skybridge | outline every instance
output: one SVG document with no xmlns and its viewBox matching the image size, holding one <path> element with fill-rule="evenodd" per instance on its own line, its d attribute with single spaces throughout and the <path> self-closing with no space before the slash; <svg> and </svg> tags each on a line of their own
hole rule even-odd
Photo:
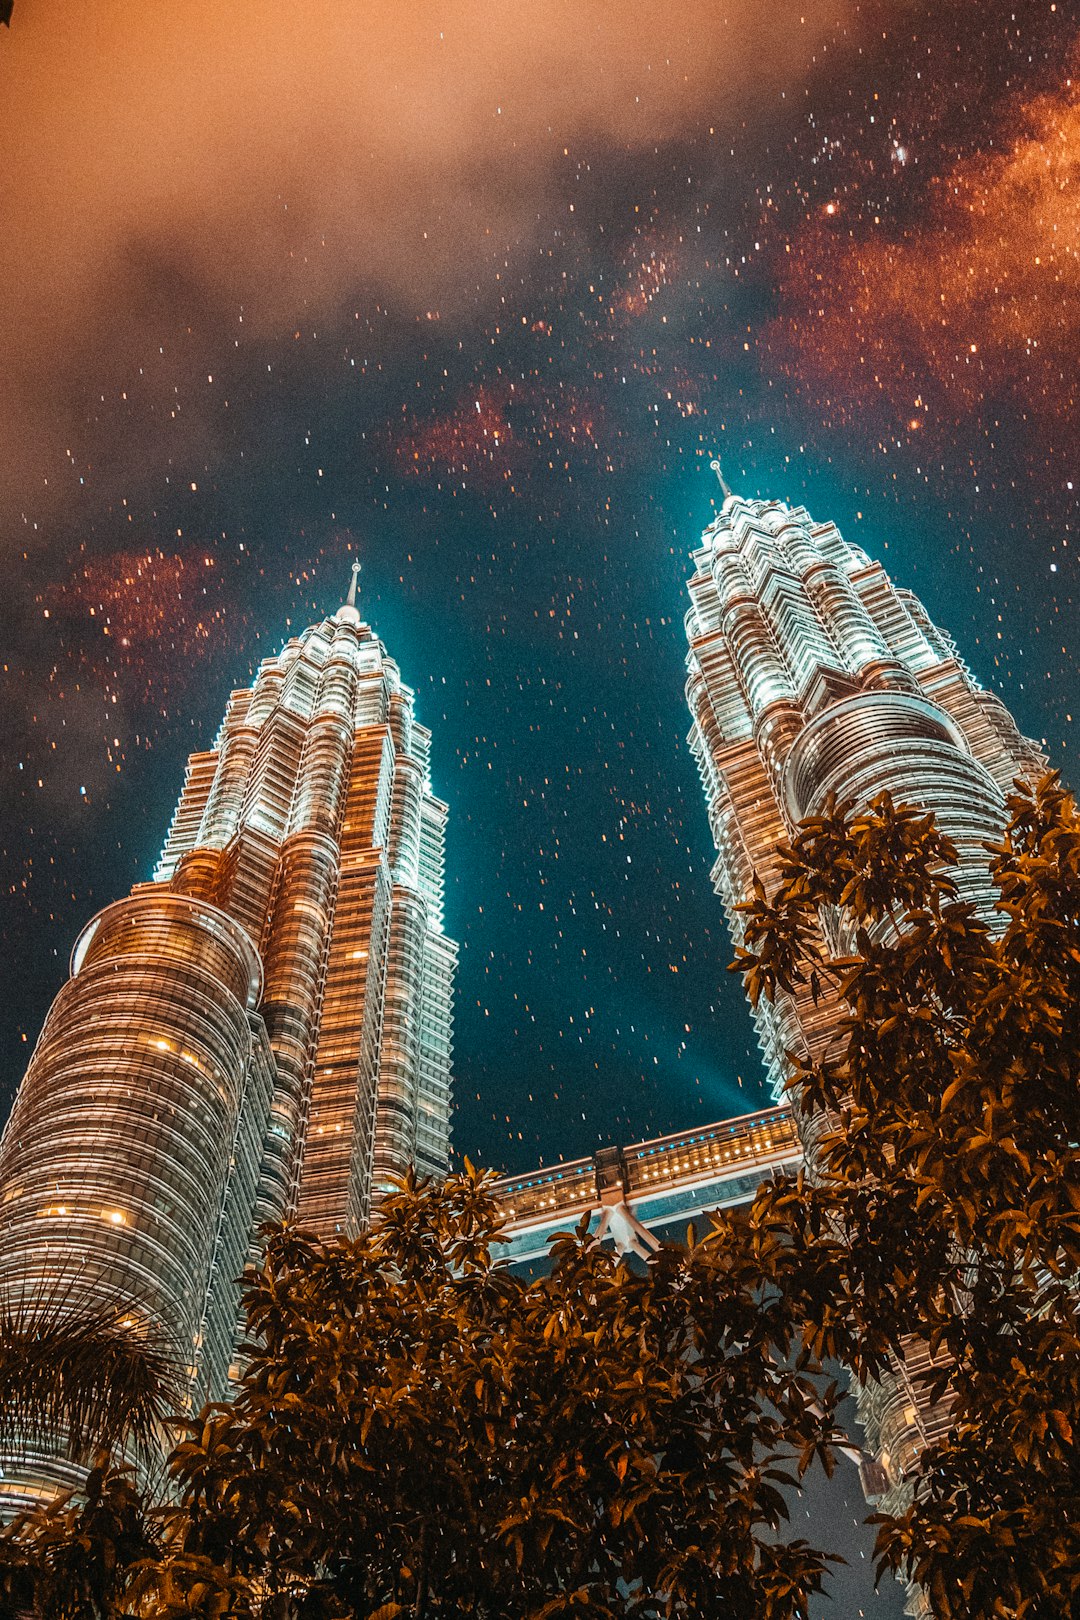
<svg viewBox="0 0 1080 1620">
<path fill-rule="evenodd" d="M 681 1236 L 687 1224 L 695 1221 L 703 1231 L 710 1211 L 750 1202 L 762 1183 L 795 1175 L 802 1163 L 802 1152 L 789 1106 L 780 1106 L 623 1147 L 605 1147 L 592 1156 L 497 1180 L 492 1189 L 506 1211 L 508 1244 L 503 1253 L 511 1264 L 531 1266 L 546 1259 L 551 1237 L 574 1227 L 588 1213 L 591 1229 L 600 1239 L 610 1239 L 619 1252 L 647 1257 L 665 1237 Z"/>
</svg>

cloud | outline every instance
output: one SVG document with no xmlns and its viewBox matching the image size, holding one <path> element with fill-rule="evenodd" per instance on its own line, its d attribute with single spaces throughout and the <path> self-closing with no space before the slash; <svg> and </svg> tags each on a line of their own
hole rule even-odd
<svg viewBox="0 0 1080 1620">
<path fill-rule="evenodd" d="M 120 0 L 74 7 L 59 0 L 24 0 L 0 46 L 0 210 L 5 220 L 0 256 L 7 303 L 0 408 L 11 493 L 55 489 L 60 459 L 97 395 L 119 395 L 140 377 L 161 408 L 179 363 L 174 346 L 184 336 L 193 373 L 225 329 L 269 337 L 333 315 L 344 299 L 368 290 L 409 312 L 473 308 L 509 251 L 520 254 L 566 210 L 567 151 L 604 144 L 631 153 L 712 125 L 723 128 L 806 70 L 822 37 L 853 12 L 850 0 L 805 0 L 766 7 L 751 0 L 586 0 L 446 0 L 403 6 L 398 0 L 190 1 L 181 7 Z"/>
<path fill-rule="evenodd" d="M 883 430 L 945 435 L 988 403 L 1009 404 L 1043 430 L 1075 415 L 1077 396 L 1075 357 L 1080 346 L 1080 84 L 1069 80 L 1060 93 L 1011 106 L 983 152 L 954 162 L 932 179 L 920 221 L 895 237 L 861 219 L 851 224 L 842 203 L 833 214 L 823 213 L 794 239 L 780 291 L 781 316 L 767 333 L 767 353 L 832 424 L 866 427 L 865 412 L 872 411 Z"/>
<path fill-rule="evenodd" d="M 504 383 L 474 387 L 456 401 L 451 410 L 410 421 L 390 437 L 392 450 L 399 473 L 449 481 L 477 489 L 516 488 L 515 481 L 540 464 L 569 468 L 569 457 L 595 460 L 601 455 L 604 411 L 598 394 L 560 382 L 556 386 Z"/>
<path fill-rule="evenodd" d="M 173 696 L 199 674 L 199 664 L 223 644 L 229 622 L 240 616 L 240 609 L 213 555 L 204 548 L 187 545 L 167 554 L 155 547 L 111 552 L 107 557 L 84 559 L 67 581 L 38 596 L 37 607 L 58 623 L 64 649 L 74 669 L 87 671 L 105 692 L 119 691 L 148 700 L 152 694 Z"/>
</svg>

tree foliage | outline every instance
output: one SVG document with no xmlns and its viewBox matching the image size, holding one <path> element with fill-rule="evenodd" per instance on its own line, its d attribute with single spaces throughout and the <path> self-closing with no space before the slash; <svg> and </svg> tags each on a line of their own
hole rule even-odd
<svg viewBox="0 0 1080 1620">
<path fill-rule="evenodd" d="M 750 1221 L 785 1225 L 796 1258 L 787 1281 L 802 1303 L 814 1351 L 845 1360 L 863 1378 L 875 1376 L 918 1334 L 935 1360 L 924 1394 L 949 1405 L 948 1431 L 924 1452 L 910 1506 L 879 1518 L 881 1566 L 905 1571 L 926 1588 L 938 1620 L 1048 1620 L 1080 1610 L 1080 1364 L 1080 823 L 1073 797 L 1050 774 L 1033 789 L 1017 783 L 1002 844 L 989 850 L 995 909 L 977 908 L 956 886 L 956 850 L 928 816 L 880 795 L 864 813 L 831 801 L 781 852 L 780 882 L 772 896 L 759 887 L 744 911 L 745 935 L 735 964 L 754 1000 L 805 989 L 837 998 L 836 1039 L 823 1055 L 795 1058 L 789 1087 L 801 1112 L 829 1122 L 815 1150 L 814 1174 L 797 1189 L 763 1191 Z"/>
<path fill-rule="evenodd" d="M 159 1553 L 159 1543 L 128 1468 L 111 1464 L 108 1452 L 99 1452 L 78 1500 L 70 1498 L 25 1514 L 4 1530 L 0 1548 L 0 1611 L 6 1616 L 31 1615 L 44 1620 L 112 1620 L 131 1613 L 125 1602 L 134 1570 Z"/>
<path fill-rule="evenodd" d="M 66 1455 L 76 1462 L 90 1461 L 100 1448 L 129 1448 L 142 1455 L 159 1448 L 165 1425 L 180 1399 L 184 1380 L 171 1345 L 136 1307 L 85 1306 L 77 1277 L 0 1299 L 0 1451 L 8 1457 L 59 1441 Z"/>
<path fill-rule="evenodd" d="M 832 998 L 834 1038 L 825 1051 L 795 1060 L 790 1089 L 814 1131 L 812 1175 L 762 1190 L 749 1210 L 716 1216 L 705 1242 L 664 1248 L 646 1268 L 617 1260 L 578 1230 L 554 1243 L 550 1274 L 526 1282 L 497 1261 L 501 1218 L 483 1178 L 470 1169 L 440 1186 L 406 1181 L 362 1238 L 323 1245 L 288 1228 L 271 1234 L 263 1266 L 247 1276 L 248 1348 L 236 1399 L 188 1422 L 170 1461 L 170 1499 L 149 1512 L 127 1473 L 101 1462 L 82 1498 L 25 1517 L 0 1535 L 0 1603 L 58 1620 L 396 1620 L 397 1616 L 532 1620 L 724 1616 L 726 1620 L 795 1620 L 822 1581 L 825 1555 L 784 1535 L 785 1493 L 816 1457 L 831 1467 L 834 1391 L 822 1389 L 821 1362 L 836 1357 L 866 1380 L 883 1375 L 917 1335 L 930 1356 L 924 1393 L 948 1414 L 920 1457 L 905 1498 L 878 1515 L 880 1561 L 924 1586 L 938 1620 L 1049 1620 L 1080 1611 L 1080 1107 L 1080 824 L 1072 797 L 1053 776 L 1012 796 L 1003 842 L 990 852 L 986 907 L 957 884 L 957 852 L 929 816 L 879 796 L 865 812 L 832 802 L 782 850 L 779 886 L 748 901 L 738 962 L 753 998 L 805 993 Z"/>
<path fill-rule="evenodd" d="M 647 1269 L 621 1262 L 579 1230 L 555 1241 L 550 1274 L 531 1282 L 511 1274 L 497 1259 L 501 1217 L 482 1176 L 470 1170 L 438 1186 L 410 1181 L 385 1202 L 374 1228 L 356 1240 L 322 1244 L 289 1229 L 272 1234 L 262 1268 L 247 1277 L 248 1359 L 235 1401 L 207 1408 L 187 1428 L 169 1463 L 175 1503 L 155 1516 L 150 1553 L 137 1540 L 103 1607 L 50 1608 L 51 1538 L 63 1543 L 82 1522 L 72 1504 L 17 1525 L 0 1544 L 0 1580 L 18 1581 L 24 1598 L 43 1546 L 44 1585 L 33 1589 L 46 1620 L 122 1615 L 388 1620 L 400 1615 L 538 1619 L 691 1616 L 794 1620 L 821 1582 L 826 1558 L 799 1540 L 781 1541 L 786 1492 L 816 1457 L 831 1465 L 832 1402 L 810 1357 L 799 1354 L 799 1326 L 780 1289 L 761 1287 L 770 1270 L 786 1264 L 784 1246 L 762 1229 L 754 1247 L 665 1248 Z M 125 1481 L 106 1478 L 107 1489 L 125 1493 Z"/>
</svg>

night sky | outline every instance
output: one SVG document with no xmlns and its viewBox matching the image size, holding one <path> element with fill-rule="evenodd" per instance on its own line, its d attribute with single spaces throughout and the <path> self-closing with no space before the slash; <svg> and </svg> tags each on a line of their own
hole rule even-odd
<svg viewBox="0 0 1080 1620">
<path fill-rule="evenodd" d="M 687 561 L 718 493 L 706 463 L 716 451 L 737 491 L 807 503 L 919 593 L 981 677 L 1073 777 L 1077 705 L 1077 365 L 1080 336 L 1080 13 L 1042 0 L 723 3 L 364 4 L 71 4 L 20 0 L 0 43 L 0 256 L 6 307 L 0 342 L 0 513 L 4 550 L 0 1091 L 5 1111 L 82 923 L 153 869 L 191 749 L 209 746 L 229 694 L 292 632 L 337 607 L 358 553 L 365 613 L 398 660 L 433 736 L 433 786 L 450 804 L 447 927 L 463 946 L 458 984 L 456 1146 L 481 1162 L 515 1170 L 759 1107 L 766 1099 L 718 901 L 683 695 Z"/>
</svg>

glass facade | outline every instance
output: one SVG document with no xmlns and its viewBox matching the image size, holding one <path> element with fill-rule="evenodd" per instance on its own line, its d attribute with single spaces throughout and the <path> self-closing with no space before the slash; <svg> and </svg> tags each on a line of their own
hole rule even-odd
<svg viewBox="0 0 1080 1620">
<path fill-rule="evenodd" d="M 324 1237 L 357 1231 L 387 1184 L 411 1164 L 438 1174 L 448 1166 L 453 987 L 457 948 L 442 930 L 444 805 L 430 791 L 428 732 L 414 720 L 414 695 L 355 606 L 351 601 L 263 663 L 251 688 L 233 693 L 214 749 L 194 755 L 154 879 L 92 920 L 76 944 L 69 979 L 51 1008 L 0 1144 L 0 1293 L 10 1305 L 67 1282 L 70 1301 L 120 1306 L 164 1331 L 189 1375 L 192 1401 L 224 1394 L 236 1348 L 239 1274 L 255 1250 L 259 1225 L 291 1215 Z M 37 1460 L 40 1487 L 67 1478 L 58 1458 Z M 10 1492 L 27 1488 L 5 1467 Z"/>
</svg>

